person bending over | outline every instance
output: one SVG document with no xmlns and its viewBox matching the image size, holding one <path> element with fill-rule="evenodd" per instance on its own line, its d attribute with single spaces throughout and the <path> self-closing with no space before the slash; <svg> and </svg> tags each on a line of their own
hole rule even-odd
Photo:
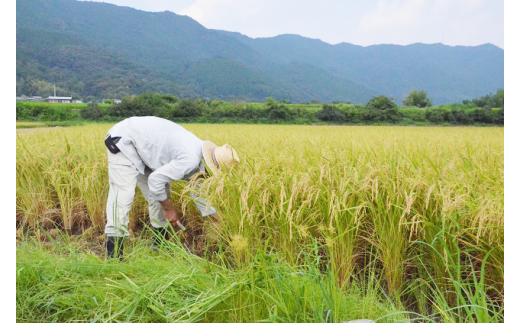
<svg viewBox="0 0 520 323">
<path fill-rule="evenodd" d="M 157 117 L 147 116 L 128 118 L 116 124 L 109 130 L 105 140 L 108 156 L 109 190 L 106 209 L 107 222 L 105 227 L 107 258 L 123 258 L 122 238 L 129 236 L 128 227 L 129 220 L 128 216 L 134 199 L 136 185 L 139 187 L 149 205 L 149 218 L 156 237 L 166 236 L 168 224 L 178 227 L 180 218 L 170 201 L 170 182 L 177 180 L 190 180 L 194 175 L 208 174 L 208 167 L 212 174 L 219 172 L 224 167 L 234 167 L 240 161 L 235 150 L 229 145 L 218 146 L 210 141 L 204 141 L 174 122 Z M 209 205 L 205 199 L 191 191 L 190 195 L 202 216 L 211 216 L 218 221 L 218 215 L 215 209 Z"/>
</svg>

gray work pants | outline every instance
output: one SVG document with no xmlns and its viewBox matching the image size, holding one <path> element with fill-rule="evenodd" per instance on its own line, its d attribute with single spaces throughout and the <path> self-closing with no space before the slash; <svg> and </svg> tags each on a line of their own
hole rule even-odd
<svg viewBox="0 0 520 323">
<path fill-rule="evenodd" d="M 148 185 L 148 174 L 140 174 L 128 158 L 121 153 L 113 154 L 107 148 L 108 158 L 109 184 L 109 191 L 106 209 L 107 220 L 104 233 L 108 236 L 115 236 L 120 237 L 129 235 L 128 230 L 129 214 L 135 195 L 135 187 L 138 185 L 149 205 L 149 215 L 151 224 L 154 228 L 167 227 L 169 222 L 163 218 L 163 209 L 159 202 L 150 198 L 150 191 Z M 170 185 L 166 184 L 166 189 L 168 200 L 170 197 Z"/>
</svg>

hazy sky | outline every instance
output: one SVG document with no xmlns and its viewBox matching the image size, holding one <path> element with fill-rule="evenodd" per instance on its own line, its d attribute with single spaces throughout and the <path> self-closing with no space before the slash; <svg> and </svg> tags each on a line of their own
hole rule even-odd
<svg viewBox="0 0 520 323">
<path fill-rule="evenodd" d="M 504 0 L 323 0 L 319 1 L 313 0 L 102 0 L 106 2 L 147 11 L 171 11 L 178 14 L 190 16 L 207 28 L 239 32 L 251 37 L 269 37 L 289 33 L 322 40 L 332 44 L 347 42 L 358 45 L 387 44 L 436 43 L 441 42 L 448 45 L 479 45 L 485 43 L 492 43 L 504 49 Z"/>
</svg>

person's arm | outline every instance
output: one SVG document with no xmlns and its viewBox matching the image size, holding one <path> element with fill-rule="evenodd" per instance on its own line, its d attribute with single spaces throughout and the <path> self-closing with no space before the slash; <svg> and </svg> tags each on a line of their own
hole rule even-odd
<svg viewBox="0 0 520 323">
<path fill-rule="evenodd" d="M 166 184 L 170 183 L 173 180 L 178 180 L 182 179 L 188 168 L 189 171 L 189 164 L 182 160 L 176 161 L 172 161 L 157 169 L 148 176 L 148 184 L 150 191 L 150 195 L 151 199 L 159 201 L 163 209 L 164 218 L 170 222 L 174 227 L 178 226 L 178 222 L 180 219 L 178 212 L 173 207 L 168 197 L 166 190 Z"/>
</svg>

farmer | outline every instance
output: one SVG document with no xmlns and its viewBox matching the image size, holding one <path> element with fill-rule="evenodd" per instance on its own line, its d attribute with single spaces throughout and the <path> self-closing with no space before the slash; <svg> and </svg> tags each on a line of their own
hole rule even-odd
<svg viewBox="0 0 520 323">
<path fill-rule="evenodd" d="M 207 173 L 207 166 L 212 173 L 219 172 L 222 167 L 232 167 L 240 162 L 235 150 L 228 144 L 219 147 L 210 141 L 203 141 L 176 123 L 157 117 L 145 116 L 147 117 L 132 117 L 119 122 L 108 131 L 105 142 L 108 154 L 109 190 L 106 210 L 107 222 L 105 226 L 107 257 L 122 259 L 122 239 L 128 235 L 128 217 L 135 194 L 135 188 L 137 184 L 149 205 L 149 217 L 156 237 L 166 237 L 168 224 L 174 227 L 179 225 L 179 215 L 170 202 L 170 181 L 183 180 L 189 181 L 192 176 Z M 189 193 L 203 217 L 211 216 L 218 221 L 218 214 L 203 198 L 194 193 Z"/>
</svg>

